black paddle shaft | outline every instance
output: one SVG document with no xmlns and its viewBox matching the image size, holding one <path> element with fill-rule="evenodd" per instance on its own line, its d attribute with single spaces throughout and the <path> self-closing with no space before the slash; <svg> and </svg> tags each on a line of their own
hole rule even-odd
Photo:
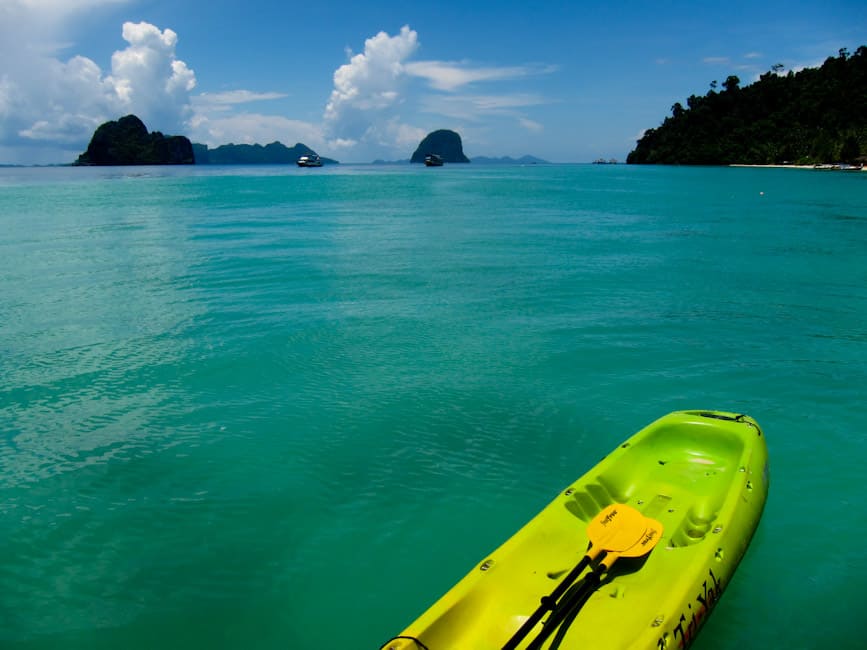
<svg viewBox="0 0 867 650">
<path fill-rule="evenodd" d="M 568 618 L 573 619 L 593 591 L 597 589 L 601 581 L 602 571 L 593 571 L 586 577 L 585 581 L 564 599 L 554 610 L 535 639 L 527 646 L 527 650 L 541 650 L 543 644 L 552 633 Z"/>
<path fill-rule="evenodd" d="M 547 612 L 555 609 L 557 601 L 579 576 L 590 563 L 590 559 L 586 554 L 582 559 L 557 586 L 549 595 L 542 597 L 540 605 L 530 616 L 511 638 L 507 641 L 501 650 L 516 650 L 521 641 L 525 638 Z"/>
</svg>

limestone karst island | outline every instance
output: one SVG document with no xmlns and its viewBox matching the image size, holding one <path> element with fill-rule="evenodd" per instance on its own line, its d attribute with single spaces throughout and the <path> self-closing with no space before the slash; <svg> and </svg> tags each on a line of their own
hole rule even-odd
<svg viewBox="0 0 867 650">
<path fill-rule="evenodd" d="M 469 163 L 470 161 L 463 152 L 461 136 L 453 130 L 441 129 L 429 133 L 420 143 L 410 159 L 410 163 L 424 163 L 427 156 L 436 156 L 446 163 Z"/>
<path fill-rule="evenodd" d="M 136 115 L 128 115 L 115 121 L 106 122 L 97 128 L 85 152 L 80 155 L 74 165 L 135 165 L 194 164 L 195 160 L 192 145 L 186 136 L 166 136 L 159 132 L 149 132 L 143 122 Z"/>
</svg>

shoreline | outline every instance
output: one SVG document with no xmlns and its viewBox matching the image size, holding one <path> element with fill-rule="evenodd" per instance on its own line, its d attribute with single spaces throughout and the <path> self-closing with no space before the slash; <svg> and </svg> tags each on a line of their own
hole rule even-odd
<svg viewBox="0 0 867 650">
<path fill-rule="evenodd" d="M 858 166 L 846 165 L 842 164 L 809 164 L 805 165 L 801 164 L 729 164 L 728 167 L 755 168 L 774 168 L 799 169 L 829 171 L 867 171 L 867 167 L 863 166 Z"/>
</svg>

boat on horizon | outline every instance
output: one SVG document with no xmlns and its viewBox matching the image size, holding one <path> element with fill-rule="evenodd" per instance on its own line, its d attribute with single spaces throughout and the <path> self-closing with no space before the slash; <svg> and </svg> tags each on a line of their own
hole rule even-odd
<svg viewBox="0 0 867 650">
<path fill-rule="evenodd" d="M 297 161 L 297 165 L 300 167 L 321 167 L 323 164 L 319 155 L 315 154 L 308 154 L 300 157 Z"/>
<path fill-rule="evenodd" d="M 424 160 L 424 164 L 429 167 L 434 167 L 443 166 L 444 163 L 442 157 L 436 154 L 427 154 Z"/>
</svg>

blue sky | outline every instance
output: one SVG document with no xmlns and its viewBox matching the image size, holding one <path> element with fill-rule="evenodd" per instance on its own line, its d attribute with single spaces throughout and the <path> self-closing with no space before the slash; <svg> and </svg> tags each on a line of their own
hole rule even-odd
<svg viewBox="0 0 867 650">
<path fill-rule="evenodd" d="M 532 154 L 554 162 L 587 162 L 599 157 L 624 159 L 644 130 L 658 125 L 676 101 L 707 92 L 710 82 L 735 74 L 745 86 L 779 62 L 788 70 L 815 66 L 844 47 L 852 51 L 867 43 L 867 1 L 665 2 L 488 2 L 468 1 L 403 2 L 171 0 L 0 0 L 0 163 L 68 163 L 84 150 L 96 125 L 128 113 L 138 114 L 151 130 L 184 135 L 213 146 L 225 143 L 304 142 L 323 155 L 347 162 L 408 158 L 423 135 L 440 127 L 459 131 L 469 157 Z"/>
</svg>

